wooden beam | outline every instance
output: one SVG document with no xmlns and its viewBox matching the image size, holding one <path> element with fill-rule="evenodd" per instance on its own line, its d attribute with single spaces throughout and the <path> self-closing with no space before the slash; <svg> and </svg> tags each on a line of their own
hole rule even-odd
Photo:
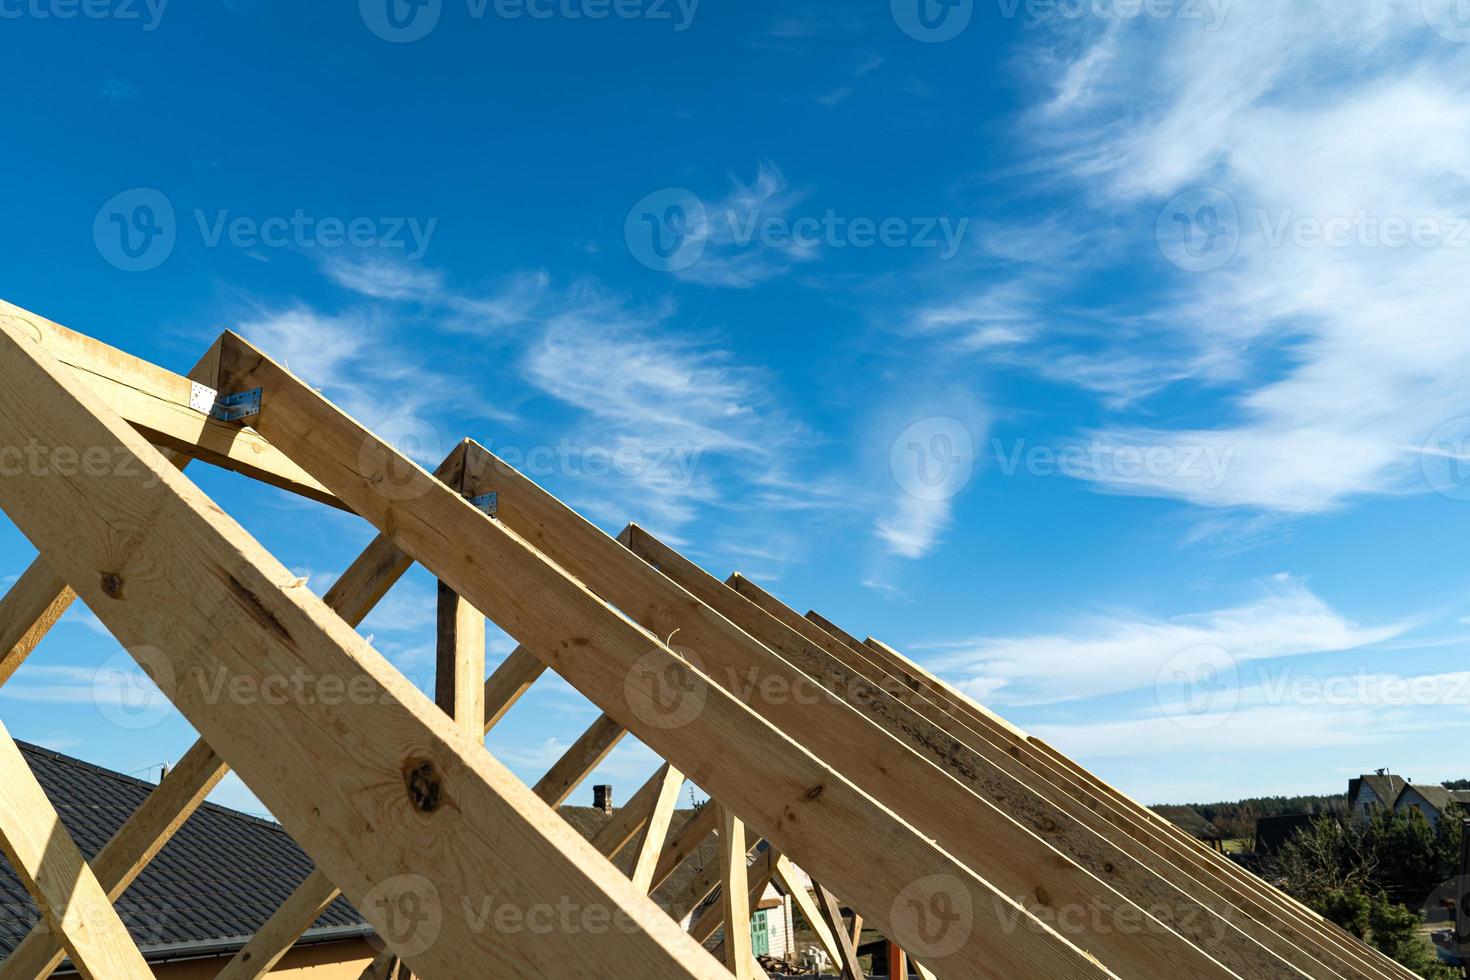
<svg viewBox="0 0 1470 980">
<path fill-rule="evenodd" d="M 925 699 L 931 685 L 888 675 L 860 653 L 736 574 L 725 587 L 638 528 L 626 533 L 638 553 L 757 637 L 803 664 L 813 657 L 836 670 L 834 688 L 858 708 L 1018 820 L 1243 975 L 1269 974 L 1290 967 L 1323 979 L 1338 976 L 1339 962 L 1331 957 L 1325 962 L 1298 941 L 1299 934 L 1279 932 L 1209 889 L 1192 876 L 1166 863 L 1140 842 L 1123 836 L 1090 794 L 1077 793 L 1073 787 L 1054 785 L 1051 771 L 1026 767 L 1005 726 L 989 726 L 986 736 L 953 725 L 953 719 Z"/>
<path fill-rule="evenodd" d="M 1116 838 L 1126 847 L 1140 845 L 1146 854 L 1186 875 L 1192 889 L 1203 900 L 1223 902 L 1237 913 L 1236 924 L 1315 976 L 1320 967 L 1353 976 L 1414 980 L 1412 973 L 1241 867 L 1213 852 L 1176 827 L 1076 764 L 1073 760 L 994 714 L 892 648 L 870 637 L 855 648 L 877 657 L 879 669 L 892 671 L 900 681 L 943 706 L 952 723 L 945 728 L 963 738 L 981 730 L 1006 743 L 1009 753 L 1035 772 L 1068 787 L 1082 804 L 1120 832 Z M 801 622 L 831 627 L 843 647 L 856 643 L 856 639 L 814 612 Z M 741 584 L 743 589 L 755 588 L 748 581 Z"/>
<path fill-rule="evenodd" d="M 115 903 L 200 805 L 229 769 L 203 741 L 196 742 L 90 862 L 91 869 L 109 901 Z M 46 919 L 41 920 L 0 964 L 0 980 L 32 980 L 52 975 L 67 953 Z"/>
<path fill-rule="evenodd" d="M 724 962 L 737 980 L 752 980 L 751 967 L 754 961 L 751 934 L 751 912 L 748 894 L 749 884 L 747 873 L 747 848 L 744 824 L 730 811 L 721 806 L 719 815 L 720 819 L 719 852 L 721 872 L 721 904 L 725 927 Z"/>
<path fill-rule="evenodd" d="M 473 736 L 483 737 L 484 733 L 486 664 L 486 621 L 482 615 L 441 581 L 437 591 L 436 704 Z"/>
<path fill-rule="evenodd" d="M 196 742 L 94 859 L 92 867 L 112 901 L 116 901 L 194 812 L 229 769 L 202 738 Z M 410 560 L 380 536 L 354 561 L 329 590 L 324 601 L 350 625 L 357 626 L 411 564 Z M 40 923 L 0 965 L 0 979 L 49 977 L 65 955 L 55 937 Z M 263 972 L 273 967 L 301 935 L 300 931 L 278 948 L 279 938 L 267 934 L 258 945 L 253 939 L 227 966 L 228 971 L 239 961 Z M 316 920 L 314 915 L 301 926 L 301 933 Z"/>
<path fill-rule="evenodd" d="M 256 980 L 273 970 L 325 910 L 342 892 L 320 871 L 314 871 L 297 888 L 216 977 L 215 980 Z M 504 716 L 509 709 L 529 688 L 534 679 L 523 667 L 521 658 L 513 653 L 502 669 L 506 672 L 492 677 L 485 685 L 484 723 L 479 735 L 482 739 Z M 552 768 L 561 770 L 579 782 L 592 770 L 589 766 L 578 778 L 567 759 L 577 751 L 575 746 Z M 366 554 L 354 566 L 372 567 L 375 563 Z M 538 796 L 550 805 L 550 788 L 543 788 Z M 389 959 L 396 967 L 397 957 L 389 955 Z"/>
<path fill-rule="evenodd" d="M 605 823 L 593 839 L 593 847 L 609 858 L 613 858 L 644 831 L 655 810 L 661 803 L 667 774 L 672 770 L 666 762 L 648 779 L 625 805 L 615 810 L 612 819 Z M 658 854 L 662 853 L 666 841 L 661 840 L 658 846 Z"/>
<path fill-rule="evenodd" d="M 784 730 L 800 732 L 807 747 L 826 746 L 825 758 L 842 761 L 842 769 L 883 803 L 1009 895 L 1046 896 L 1031 908 L 1064 924 L 1063 933 L 1117 970 L 1161 971 L 1161 963 L 1212 960 L 1189 968 L 1192 975 L 1290 972 L 1278 955 L 1241 935 L 1223 916 L 1202 907 L 1197 897 L 1160 876 L 1079 818 L 1034 791 L 1018 764 L 1003 753 L 974 750 L 894 696 L 889 685 L 877 683 L 815 646 L 634 524 L 619 536 L 630 552 L 695 599 L 796 668 L 804 685 L 776 689 L 788 693 L 783 721 Z M 714 659 L 725 652 L 696 627 L 683 630 L 717 678 L 722 667 L 752 693 L 752 706 L 761 711 L 759 694 L 767 689 L 763 670 L 746 660 Z M 855 725 L 811 725 L 823 717 L 825 702 L 819 695 L 836 700 L 887 739 L 858 740 Z M 899 934 L 894 941 L 915 948 L 923 947 L 922 937 Z M 471 480 L 477 469 L 472 450 L 465 462 Z M 1086 908 L 1086 916 L 1061 911 Z M 666 600 L 658 608 L 681 608 Z"/>
<path fill-rule="evenodd" d="M 904 951 L 892 942 L 887 943 L 887 959 L 888 975 L 891 980 L 906 980 L 909 972 L 908 967 L 907 957 Z"/>
<path fill-rule="evenodd" d="M 993 973 L 1098 976 L 1103 968 L 994 886 L 984 881 L 703 675 L 656 636 L 620 615 L 498 520 L 480 512 L 239 337 L 226 333 L 221 342 L 221 388 L 266 391 L 255 428 L 309 471 L 317 480 L 505 629 L 610 715 L 793 856 L 841 887 L 881 927 L 891 924 L 894 898 L 906 889 L 953 888 L 973 917 L 958 948 L 931 959 L 938 974 L 969 978 Z M 858 869 L 850 862 L 852 852 L 878 839 L 886 844 Z M 1139 948 L 1148 947 L 1148 938 L 1132 937 Z"/>
<path fill-rule="evenodd" d="M 500 721 L 547 669 L 547 665 L 522 647 L 517 647 L 486 681 L 484 700 L 487 707 L 485 726 L 486 732 Z"/>
<path fill-rule="evenodd" d="M 843 955 L 837 939 L 812 894 L 803 883 L 801 872 L 783 855 L 777 855 L 774 864 L 774 876 L 781 888 L 791 897 L 796 908 L 817 936 L 819 944 L 834 964 L 840 965 L 843 961 Z"/>
<path fill-rule="evenodd" d="M 554 808 L 561 806 L 579 784 L 600 764 L 628 732 L 621 724 L 604 714 L 595 720 L 538 782 L 533 789 L 537 796 Z"/>
<path fill-rule="evenodd" d="M 255 432 L 215 420 L 190 405 L 194 381 L 206 382 L 194 373 L 184 377 L 0 300 L 0 324 L 21 336 L 33 339 L 70 370 L 75 377 L 154 444 L 338 508 L 341 503 Z M 213 376 L 217 356 L 200 365 Z"/>
<path fill-rule="evenodd" d="M 774 871 L 773 849 L 769 849 L 760 855 L 756 864 L 748 867 L 748 906 L 753 916 L 763 895 L 773 879 Z M 691 926 L 689 934 L 698 941 L 705 944 L 719 929 L 725 926 L 723 902 L 710 906 Z M 719 959 L 724 959 L 724 943 L 722 942 L 710 951 Z"/>
<path fill-rule="evenodd" d="M 659 780 L 659 787 L 638 851 L 631 877 L 634 887 L 645 893 L 651 892 L 653 879 L 661 853 L 667 840 L 668 832 L 684 782 L 683 774 L 666 763 L 655 777 Z"/>
<path fill-rule="evenodd" d="M 59 936 L 79 973 L 88 980 L 151 980 L 152 974 L 103 889 L 77 849 L 9 733 L 0 724 L 0 784 L 6 788 L 0 795 L 0 847 L 54 933 Z"/>
<path fill-rule="evenodd" d="M 702 807 L 676 832 L 670 837 L 660 856 L 649 891 L 658 890 L 680 865 L 698 851 L 710 834 L 716 832 L 718 821 L 718 810 L 710 803 Z"/>
<path fill-rule="evenodd" d="M 818 908 L 828 928 L 836 939 L 840 957 L 836 962 L 840 969 L 843 980 L 865 980 L 865 973 L 859 964 L 855 945 L 842 916 L 841 904 L 830 890 L 820 884 L 816 884 Z"/>
<path fill-rule="evenodd" d="M 402 875 L 433 890 L 449 909 L 477 896 L 513 894 L 530 903 L 567 901 L 623 910 L 635 928 L 579 936 L 577 943 L 547 944 L 538 937 L 475 929 L 458 915 L 443 915 L 438 939 L 409 962 L 427 975 L 468 976 L 493 959 L 505 976 L 531 978 L 554 974 L 710 976 L 697 944 L 668 930 L 666 917 L 559 820 L 547 820 L 547 808 L 260 546 L 29 336 L 0 319 L 0 447 L 24 446 L 33 439 L 79 451 L 99 446 L 123 464 L 102 474 L 77 474 L 53 465 L 43 474 L 0 480 L 0 506 L 125 646 L 160 650 L 179 680 L 172 693 L 175 705 L 369 919 L 382 915 L 367 902 L 376 886 L 400 897 Z M 288 698 L 267 708 L 208 698 L 210 674 L 261 692 L 304 669 L 313 677 L 355 684 L 351 702 L 324 704 L 325 698 Z"/>
<path fill-rule="evenodd" d="M 42 559 L 36 558 L 0 601 L 0 686 L 7 682 L 46 634 L 59 620 L 75 599 L 75 594 L 50 568 Z"/>
</svg>

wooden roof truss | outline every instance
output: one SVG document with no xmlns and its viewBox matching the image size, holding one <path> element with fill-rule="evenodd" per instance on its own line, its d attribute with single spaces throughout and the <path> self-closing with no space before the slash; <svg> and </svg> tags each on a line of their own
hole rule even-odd
<svg viewBox="0 0 1470 980">
<path fill-rule="evenodd" d="M 0 454 L 40 447 L 40 461 L 0 475 L 0 506 L 41 553 L 0 602 L 0 684 L 11 676 L 74 599 L 79 596 L 168 695 L 201 738 L 90 864 L 84 863 L 2 727 L 0 762 L 0 841 L 46 917 L 0 967 L 0 980 L 47 977 L 67 956 L 87 978 L 150 976 L 112 905 L 231 767 L 315 861 L 316 869 L 219 975 L 234 980 L 265 975 L 340 893 L 371 921 L 388 949 L 364 976 L 567 978 L 761 976 L 747 940 L 751 904 L 774 879 L 792 894 L 834 964 L 856 976 L 853 927 L 865 924 L 891 941 L 890 969 L 941 978 L 1213 977 L 1408 980 L 1411 974 L 873 639 L 860 640 L 813 613 L 803 617 L 739 574 L 721 582 L 634 524 L 614 540 L 473 440 L 459 443 L 433 474 L 421 469 L 248 342 L 225 332 L 187 376 L 174 374 L 15 307 L 0 303 Z M 362 517 L 379 535 L 320 599 L 180 472 L 198 459 Z M 482 738 L 549 668 L 603 711 L 535 786 L 525 786 L 486 751 Z M 435 698 L 419 691 L 353 629 L 415 562 L 440 580 Z M 667 761 L 592 842 L 585 841 L 553 812 L 628 732 Z M 352 699 L 264 704 L 208 697 L 219 676 L 260 689 L 297 671 L 354 685 Z M 676 902 L 679 918 L 721 893 L 689 931 L 647 897 L 712 834 L 722 858 Z M 585 909 L 552 931 L 498 925 L 475 913 L 488 900 L 521 908 Z M 669 821 L 686 777 L 714 801 L 673 835 Z M 522 644 L 486 680 L 485 617 Z M 632 847 L 631 880 L 608 859 Z M 732 921 L 716 957 L 700 945 Z M 798 865 L 820 883 L 814 895 L 798 886 Z M 403 928 L 406 909 L 433 929 Z M 747 854 L 763 839 L 763 859 L 747 869 Z"/>
</svg>

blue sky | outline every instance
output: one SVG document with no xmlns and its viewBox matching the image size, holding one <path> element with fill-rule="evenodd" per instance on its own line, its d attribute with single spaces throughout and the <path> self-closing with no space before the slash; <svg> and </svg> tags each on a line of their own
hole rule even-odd
<svg viewBox="0 0 1470 980">
<path fill-rule="evenodd" d="M 636 520 L 722 577 L 736 568 L 793 604 L 898 647 L 1135 795 L 1159 803 L 1342 789 L 1348 777 L 1383 766 L 1423 781 L 1469 776 L 1458 748 L 1470 705 L 1470 575 L 1457 542 L 1470 514 L 1470 330 L 1469 14 L 1449 0 L 965 0 L 804 4 L 570 0 L 299 3 L 0 0 L 7 151 L 0 159 L 0 297 L 182 372 L 224 327 L 241 331 L 426 463 L 469 435 L 503 453 L 611 533 Z M 0 693 L 0 714 L 14 734 L 130 773 L 178 757 L 193 735 L 178 716 L 115 711 L 116 644 L 78 608 Z M 201 466 L 190 472 L 275 553 L 322 592 L 371 537 L 363 523 Z M 534 781 L 597 713 L 567 685 L 548 679 L 491 736 L 492 751 Z M 416 572 L 362 628 L 423 686 L 432 672 L 433 582 Z M 655 760 L 628 742 L 597 775 L 631 794 Z M 8 523 L 0 529 L 0 581 L 21 571 L 35 553 Z M 245 788 L 229 781 L 218 798 L 257 810 Z"/>
</svg>

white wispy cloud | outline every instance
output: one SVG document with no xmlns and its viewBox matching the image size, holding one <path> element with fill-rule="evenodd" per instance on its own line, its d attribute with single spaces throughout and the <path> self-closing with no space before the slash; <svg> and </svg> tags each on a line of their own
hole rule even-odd
<svg viewBox="0 0 1470 980">
<path fill-rule="evenodd" d="M 805 193 L 791 186 L 779 168 L 768 160 L 759 161 L 754 179 L 749 184 L 732 174 L 730 190 L 720 199 L 705 203 L 704 221 L 690 229 L 686 248 L 703 248 L 698 260 L 675 274 L 683 280 L 714 287 L 747 289 L 787 274 L 800 263 L 814 261 L 820 253 L 820 247 L 779 235 L 771 236 L 764 230 L 771 221 L 788 228 L 792 211 L 805 198 Z"/>
<path fill-rule="evenodd" d="M 1470 367 L 1470 335 L 1464 328 L 1470 283 L 1458 273 L 1470 252 L 1470 233 L 1445 241 L 1470 215 L 1470 106 L 1464 84 L 1470 51 L 1433 33 L 1418 0 L 1317 0 L 1292 4 L 1238 0 L 1217 31 L 1179 21 L 1076 27 L 1055 43 L 1075 53 L 1054 63 L 1054 91 L 1033 117 L 1041 144 L 1059 164 L 1057 175 L 1083 189 L 1092 220 L 1129 221 L 1139 230 L 1131 261 L 1145 260 L 1172 276 L 1172 285 L 1148 310 L 1194 347 L 1193 355 L 1170 354 L 1169 383 L 1193 376 L 1208 384 L 1226 378 L 1224 424 L 1207 428 L 1119 423 L 1094 435 L 1118 447 L 1139 451 L 1207 446 L 1233 457 L 1229 478 L 1216 486 L 1175 471 L 1122 474 L 1107 469 L 1086 475 L 1106 489 L 1179 498 L 1199 505 L 1307 513 L 1333 508 L 1356 495 L 1428 490 L 1419 468 L 1426 438 L 1445 422 L 1470 413 L 1470 394 L 1460 381 Z M 1214 272 L 1182 272 L 1162 262 L 1148 219 L 1179 193 L 1207 186 L 1221 189 L 1239 212 L 1240 244 L 1233 262 Z M 1438 229 L 1421 244 L 1395 248 L 1374 240 L 1386 219 Z M 1309 229 L 1344 229 L 1340 244 L 1323 244 L 1293 233 L 1298 224 Z"/>
<path fill-rule="evenodd" d="M 1017 637 L 985 637 L 933 647 L 932 663 L 979 697 L 1014 704 L 1054 703 L 1156 687 L 1162 669 L 1190 651 L 1206 648 L 1222 650 L 1236 664 L 1317 653 L 1355 650 L 1399 636 L 1412 627 L 1408 622 L 1362 627 L 1331 607 L 1299 580 L 1282 574 L 1262 583 L 1262 594 L 1254 601 L 1228 608 L 1166 619 L 1117 613 L 1082 618 L 1061 632 Z"/>
</svg>

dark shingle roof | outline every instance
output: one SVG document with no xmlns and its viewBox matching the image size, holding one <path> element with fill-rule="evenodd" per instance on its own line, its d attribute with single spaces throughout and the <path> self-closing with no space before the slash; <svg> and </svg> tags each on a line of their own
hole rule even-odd
<svg viewBox="0 0 1470 980">
<path fill-rule="evenodd" d="M 1386 807 L 1392 808 L 1407 782 L 1401 777 L 1388 773 L 1365 775 L 1349 781 L 1349 803 L 1352 804 L 1358 794 L 1358 789 L 1361 784 L 1366 784 Z"/>
<path fill-rule="evenodd" d="M 1454 801 L 1451 792 L 1442 786 L 1430 785 L 1407 784 L 1417 793 L 1438 813 L 1441 813 Z"/>
<path fill-rule="evenodd" d="M 158 960 L 189 953 L 228 952 L 244 944 L 312 870 L 314 864 L 284 830 L 272 822 L 208 803 L 202 804 L 117 903 L 118 911 L 147 959 Z M 29 744 L 17 744 L 81 853 L 90 860 L 150 793 L 153 785 Z M 37 921 L 39 914 L 9 862 L 0 857 L 0 960 L 13 950 Z M 327 909 L 304 939 L 322 941 L 364 935 L 370 931 L 359 914 L 342 898 Z"/>
</svg>

